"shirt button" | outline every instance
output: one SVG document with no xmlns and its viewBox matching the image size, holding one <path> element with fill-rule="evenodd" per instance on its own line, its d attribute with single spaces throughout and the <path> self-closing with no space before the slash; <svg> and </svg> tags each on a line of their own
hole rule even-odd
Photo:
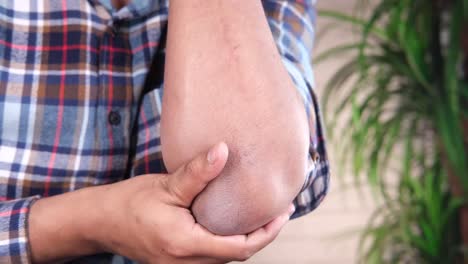
<svg viewBox="0 0 468 264">
<path fill-rule="evenodd" d="M 117 20 L 113 21 L 113 22 L 111 26 L 111 31 L 113 36 L 118 35 L 120 32 L 122 24 L 122 21 L 120 20 Z"/>
<path fill-rule="evenodd" d="M 121 122 L 121 118 L 120 114 L 116 111 L 110 111 L 109 115 L 108 116 L 108 121 L 111 125 L 116 126 L 118 126 Z"/>
<path fill-rule="evenodd" d="M 320 161 L 320 157 L 319 153 L 315 150 L 313 150 L 312 153 L 311 157 L 312 157 L 313 162 L 316 163 Z"/>
<path fill-rule="evenodd" d="M 112 34 L 113 36 L 118 35 L 119 31 L 119 28 L 118 27 L 114 25 L 114 26 L 111 27 Z"/>
</svg>

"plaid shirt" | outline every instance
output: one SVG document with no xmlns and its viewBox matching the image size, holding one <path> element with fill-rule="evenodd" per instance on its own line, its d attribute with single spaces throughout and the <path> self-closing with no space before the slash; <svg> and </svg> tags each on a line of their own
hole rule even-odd
<svg viewBox="0 0 468 264">
<path fill-rule="evenodd" d="M 37 199 L 95 185 L 113 183 L 136 175 L 164 172 L 159 138 L 162 88 L 162 64 L 153 58 L 163 55 L 162 44 L 168 16 L 168 0 L 134 0 L 127 6 L 117 11 L 112 9 L 110 0 L 17 0 L 13 1 L 0 1 L 0 263 L 28 263 L 30 259 L 27 231 L 27 219 L 30 206 Z M 314 0 L 264 0 L 263 4 L 272 32 L 285 66 L 303 98 L 305 107 L 310 120 L 311 153 L 309 174 L 303 189 L 295 200 L 297 217 L 312 211 L 321 201 L 328 189 L 329 172 L 317 99 L 312 89 L 314 83 L 310 60 L 315 21 Z M 86 259 L 90 263 L 98 263 L 98 256 Z M 317 153 L 321 159 L 314 160 Z M 146 76 L 152 66 L 151 75 Z"/>
</svg>

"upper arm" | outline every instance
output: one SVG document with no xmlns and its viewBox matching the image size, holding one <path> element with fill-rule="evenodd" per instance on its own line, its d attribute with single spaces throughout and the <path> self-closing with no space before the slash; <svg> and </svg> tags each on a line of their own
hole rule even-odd
<svg viewBox="0 0 468 264">
<path fill-rule="evenodd" d="M 262 1 L 269 24 L 284 65 L 295 85 L 296 89 L 301 96 L 308 119 L 310 144 L 309 151 L 309 159 L 307 171 L 307 178 L 301 191 L 294 201 L 296 207 L 296 211 L 291 218 L 298 217 L 314 210 L 322 201 L 328 191 L 330 177 L 324 130 L 319 104 L 315 89 L 315 82 L 312 67 L 312 50 L 314 43 L 314 39 L 316 28 L 316 0 L 264 0 Z"/>
</svg>

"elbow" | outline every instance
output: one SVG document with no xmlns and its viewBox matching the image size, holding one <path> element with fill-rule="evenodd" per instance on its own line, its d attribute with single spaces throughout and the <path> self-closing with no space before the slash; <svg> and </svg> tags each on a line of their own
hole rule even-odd
<svg viewBox="0 0 468 264">
<path fill-rule="evenodd" d="M 232 235 L 247 234 L 265 225 L 286 211 L 293 200 L 299 192 L 303 185 L 305 176 L 305 157 L 296 157 L 295 160 L 282 168 L 275 166 L 238 166 L 231 166 L 230 162 L 220 175 L 205 188 L 194 201 L 192 205 L 192 212 L 197 222 L 213 233 L 219 235 Z"/>
</svg>

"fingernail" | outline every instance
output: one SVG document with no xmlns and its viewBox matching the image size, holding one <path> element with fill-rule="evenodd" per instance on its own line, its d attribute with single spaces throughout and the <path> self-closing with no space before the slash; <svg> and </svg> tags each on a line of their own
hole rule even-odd
<svg viewBox="0 0 468 264">
<path fill-rule="evenodd" d="M 212 147 L 208 153 L 207 156 L 207 160 L 210 165 L 214 164 L 215 163 L 218 156 L 217 154 L 218 146 L 217 144 L 216 146 Z"/>
</svg>

